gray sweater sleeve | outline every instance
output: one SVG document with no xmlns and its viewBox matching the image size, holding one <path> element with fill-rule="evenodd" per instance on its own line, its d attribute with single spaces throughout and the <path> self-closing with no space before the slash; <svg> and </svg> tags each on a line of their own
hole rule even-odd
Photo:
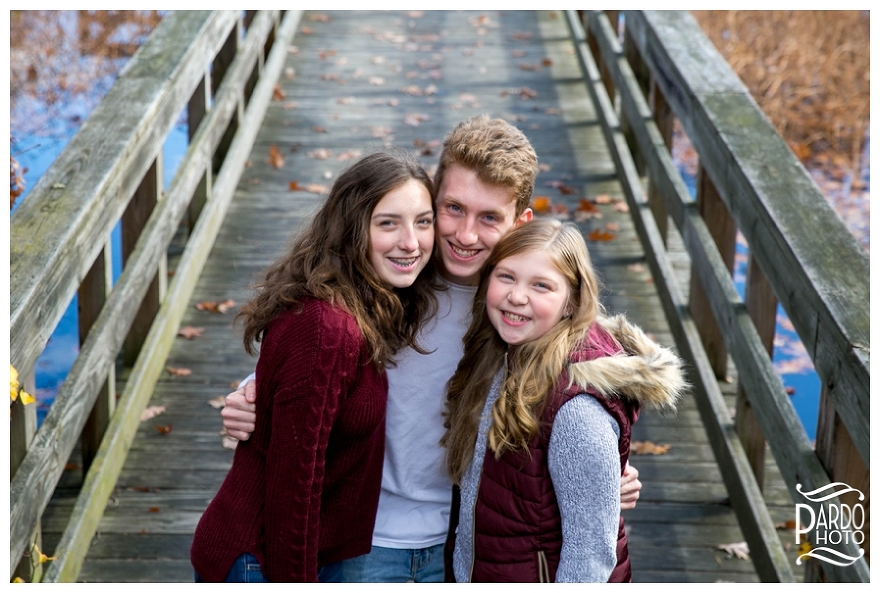
<svg viewBox="0 0 880 593">
<path fill-rule="evenodd" d="M 618 448 L 619 426 L 594 397 L 583 394 L 572 399 L 561 407 L 554 420 L 549 446 L 548 463 L 561 514 L 563 539 L 560 561 L 556 576 L 556 582 L 606 582 L 616 564 L 616 550 L 620 508 L 620 461 Z"/>
</svg>

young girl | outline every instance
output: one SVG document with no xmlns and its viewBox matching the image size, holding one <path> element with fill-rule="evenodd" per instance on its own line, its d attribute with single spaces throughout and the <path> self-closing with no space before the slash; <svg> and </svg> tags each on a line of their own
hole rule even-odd
<svg viewBox="0 0 880 593">
<path fill-rule="evenodd" d="M 631 426 L 643 404 L 672 408 L 684 385 L 679 358 L 654 343 L 622 317 L 603 318 L 596 281 L 583 237 L 575 225 L 550 220 L 528 222 L 509 232 L 495 247 L 483 270 L 470 326 L 464 338 L 465 353 L 449 383 L 446 428 L 442 443 L 447 449 L 448 472 L 461 491 L 461 504 L 453 557 L 455 579 L 464 582 L 540 582 L 631 581 L 631 575 L 619 502 L 620 477 L 628 459 Z"/>
<path fill-rule="evenodd" d="M 395 353 L 407 345 L 420 351 L 415 339 L 422 321 L 436 309 L 431 260 L 433 241 L 433 186 L 418 162 L 401 154 L 376 153 L 363 158 L 340 175 L 310 227 L 295 240 L 287 254 L 270 266 L 256 296 L 242 311 L 245 348 L 250 354 L 261 341 L 257 386 L 259 411 L 252 439 L 238 444 L 230 472 L 198 524 L 190 554 L 197 581 L 271 582 L 332 580 L 339 561 L 369 552 L 380 490 L 384 449 L 387 382 L 383 366 L 393 363 Z"/>
</svg>

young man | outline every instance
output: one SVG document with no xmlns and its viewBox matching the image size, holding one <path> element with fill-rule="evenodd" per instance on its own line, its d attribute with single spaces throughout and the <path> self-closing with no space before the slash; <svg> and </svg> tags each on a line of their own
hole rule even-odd
<svg viewBox="0 0 880 593">
<path fill-rule="evenodd" d="M 343 582 L 442 582 L 444 577 L 443 549 L 448 530 L 452 484 L 445 470 L 444 451 L 438 444 L 444 433 L 445 388 L 462 354 L 462 338 L 469 324 L 472 302 L 481 267 L 500 238 L 512 228 L 533 218 L 530 202 L 538 170 L 536 153 L 523 133 L 503 120 L 479 116 L 459 123 L 445 139 L 435 179 L 436 188 L 435 251 L 439 272 L 449 289 L 437 293 L 439 308 L 436 318 L 425 326 L 419 344 L 430 353 L 423 355 L 409 349 L 399 354 L 397 366 L 387 369 L 389 388 L 386 421 L 386 443 L 380 499 L 373 535 L 373 550 L 368 554 L 341 562 Z M 228 435 L 246 441 L 253 430 L 255 415 L 255 388 L 250 376 L 238 390 L 228 396 L 222 414 Z M 621 485 L 621 509 L 633 508 L 641 486 L 636 469 L 630 468 Z"/>
</svg>

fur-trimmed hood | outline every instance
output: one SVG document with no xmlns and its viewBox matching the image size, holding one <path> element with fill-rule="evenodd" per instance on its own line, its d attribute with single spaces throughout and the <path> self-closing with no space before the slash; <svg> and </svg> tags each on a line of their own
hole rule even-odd
<svg viewBox="0 0 880 593">
<path fill-rule="evenodd" d="M 673 410 L 678 400 L 689 387 L 684 377 L 682 360 L 669 349 L 661 346 L 649 338 L 639 327 L 629 323 L 622 314 L 611 317 L 599 316 L 588 334 L 592 337 L 606 332 L 621 345 L 623 352 L 578 362 L 570 362 L 567 369 L 571 383 L 583 387 L 592 387 L 605 396 L 619 396 L 636 401 L 641 406 Z"/>
</svg>

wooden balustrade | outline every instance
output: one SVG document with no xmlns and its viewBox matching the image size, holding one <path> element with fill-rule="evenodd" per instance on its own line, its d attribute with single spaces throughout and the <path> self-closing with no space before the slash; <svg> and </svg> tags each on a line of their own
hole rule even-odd
<svg viewBox="0 0 880 593">
<path fill-rule="evenodd" d="M 759 575 L 766 581 L 794 580 L 761 493 L 766 438 L 794 502 L 809 505 L 817 513 L 836 501 L 809 502 L 798 489 L 809 491 L 840 480 L 864 493 L 869 513 L 869 259 L 736 76 L 687 11 L 624 11 L 623 47 L 618 36 L 616 12 L 568 12 L 569 24 L 579 42 L 579 56 L 643 244 L 680 353 L 693 363 L 692 379 L 704 422 Z M 807 349 L 823 384 L 822 409 L 814 451 L 770 360 L 778 299 Z M 698 189 L 695 203 L 673 163 L 669 152 L 673 117 L 679 120 L 699 155 Z M 665 253 L 667 215 L 674 221 L 692 260 L 690 300 L 685 302 Z M 869 581 L 869 532 L 865 529 L 865 557 L 846 567 L 809 559 L 806 580 Z M 742 231 L 750 248 L 745 304 L 739 296 L 731 278 L 736 230 Z M 725 378 L 729 358 L 736 367 L 740 383 L 735 425 L 716 383 Z M 856 545 L 830 542 L 828 546 L 849 556 L 859 556 Z"/>
<path fill-rule="evenodd" d="M 10 545 L 11 575 L 34 581 L 41 576 L 31 570 L 30 556 L 39 533 L 40 519 L 78 442 L 81 446 L 84 480 L 65 533 L 53 553 L 58 558 L 45 566 L 44 582 L 75 580 L 118 476 L 139 421 L 171 345 L 198 274 L 208 255 L 267 107 L 302 11 L 172 11 L 162 20 L 79 131 L 11 217 L 10 266 L 11 362 L 32 389 L 34 364 L 73 297 L 77 295 L 81 344 L 79 354 L 39 430 L 31 407 L 12 403 Z M 163 187 L 162 146 L 184 112 L 188 115 L 189 146 L 168 187 Z M 123 271 L 114 286 L 110 268 L 112 252 L 111 232 L 121 226 Z M 183 227 L 187 242 L 171 280 L 167 269 L 168 246 Z"/>
</svg>

